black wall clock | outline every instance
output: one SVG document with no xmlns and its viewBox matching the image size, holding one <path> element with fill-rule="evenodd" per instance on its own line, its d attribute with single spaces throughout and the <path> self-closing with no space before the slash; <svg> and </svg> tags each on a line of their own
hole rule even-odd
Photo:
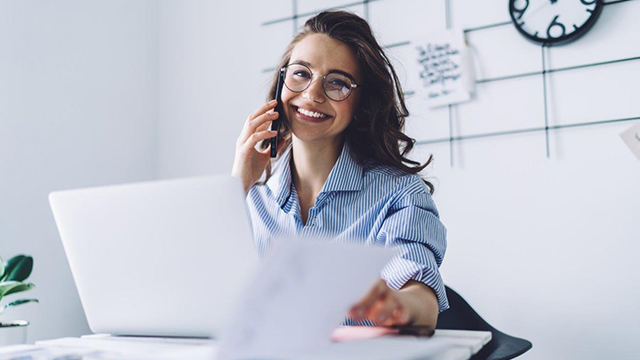
<svg viewBox="0 0 640 360">
<path fill-rule="evenodd" d="M 602 10 L 603 0 L 509 0 L 509 11 L 512 21 L 519 32 L 531 41 L 549 46 L 567 43 L 578 38 L 589 30 L 596 21 Z"/>
</svg>

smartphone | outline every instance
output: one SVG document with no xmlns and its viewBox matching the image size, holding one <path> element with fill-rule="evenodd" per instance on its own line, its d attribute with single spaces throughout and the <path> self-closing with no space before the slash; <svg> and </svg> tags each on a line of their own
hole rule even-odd
<svg viewBox="0 0 640 360">
<path fill-rule="evenodd" d="M 280 119 L 284 116 L 282 103 L 281 98 L 282 90 L 284 86 L 284 75 L 285 77 L 284 69 L 281 69 L 279 73 L 276 88 L 276 96 L 277 104 L 275 110 L 279 115 L 277 119 L 273 121 L 271 125 L 270 130 L 275 131 L 279 131 Z M 279 132 L 276 136 L 270 139 L 270 155 L 273 159 L 277 156 L 278 140 L 279 136 Z"/>
</svg>

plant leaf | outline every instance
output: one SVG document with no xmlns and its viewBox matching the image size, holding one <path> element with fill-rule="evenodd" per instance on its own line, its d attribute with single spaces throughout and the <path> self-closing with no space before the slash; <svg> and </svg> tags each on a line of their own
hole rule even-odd
<svg viewBox="0 0 640 360">
<path fill-rule="evenodd" d="M 26 256 L 24 255 L 17 255 L 9 259 L 5 265 L 5 273 L 4 273 L 2 278 L 0 278 L 0 282 L 5 281 L 8 275 L 11 271 L 17 264 L 19 262 Z"/>
<path fill-rule="evenodd" d="M 0 279 L 2 279 L 4 275 L 5 271 L 5 267 L 4 262 L 0 256 Z"/>
<path fill-rule="evenodd" d="M 4 276 L 4 280 L 9 281 L 23 281 L 27 279 L 31 273 L 33 268 L 33 258 L 30 256 L 21 255 L 17 255 L 11 259 L 7 263 L 6 272 Z"/>
<path fill-rule="evenodd" d="M 36 299 L 19 299 L 4 305 L 5 306 L 0 307 L 0 316 L 6 310 L 11 307 L 13 307 L 21 305 L 32 302 L 38 303 L 40 302 Z"/>
<path fill-rule="evenodd" d="M 0 283 L 0 299 L 5 296 L 15 293 L 29 290 L 34 288 L 36 286 L 31 283 L 26 283 L 15 281 L 8 281 Z"/>
</svg>

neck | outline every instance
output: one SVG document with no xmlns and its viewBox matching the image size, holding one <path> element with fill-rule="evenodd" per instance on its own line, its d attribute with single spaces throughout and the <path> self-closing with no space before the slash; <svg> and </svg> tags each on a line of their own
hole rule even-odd
<svg viewBox="0 0 640 360">
<path fill-rule="evenodd" d="M 323 186 L 338 158 L 342 149 L 344 138 L 340 136 L 328 142 L 308 142 L 299 140 L 294 136 L 292 140 L 293 161 L 292 166 L 292 178 L 297 191 L 309 194 L 318 194 Z"/>
</svg>

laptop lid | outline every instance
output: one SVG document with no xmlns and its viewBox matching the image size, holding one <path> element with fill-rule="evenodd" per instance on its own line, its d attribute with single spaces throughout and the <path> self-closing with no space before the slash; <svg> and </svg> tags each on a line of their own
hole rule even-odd
<svg viewBox="0 0 640 360">
<path fill-rule="evenodd" d="M 259 265 L 259 258 L 253 242 L 245 204 L 245 196 L 240 180 L 227 175 L 150 182 L 56 192 L 50 193 L 49 200 L 89 325 L 93 332 L 126 335 L 204 337 L 217 336 L 225 325 L 232 307 Z"/>
</svg>

